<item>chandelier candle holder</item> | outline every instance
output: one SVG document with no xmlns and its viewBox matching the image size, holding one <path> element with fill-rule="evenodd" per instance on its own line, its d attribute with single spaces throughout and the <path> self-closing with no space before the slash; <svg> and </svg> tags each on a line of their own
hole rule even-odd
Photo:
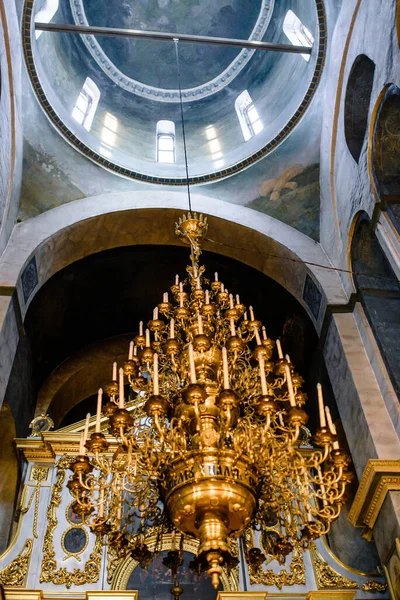
<svg viewBox="0 0 400 600">
<path fill-rule="evenodd" d="M 252 307 L 245 308 L 238 296 L 228 292 L 216 272 L 213 281 L 206 280 L 204 267 L 200 263 L 200 245 L 207 232 L 207 219 L 190 213 L 180 218 L 176 226 L 177 236 L 191 246 L 191 264 L 183 281 L 177 275 L 169 292 L 165 292 L 146 327 L 140 321 L 138 334 L 129 345 L 128 359 L 119 370 L 114 362 L 111 382 L 103 388 L 109 399 L 102 409 L 103 390 L 99 390 L 95 432 L 88 436 L 88 420 L 81 440 L 80 453 L 70 467 L 73 473 L 67 485 L 75 499 L 74 508 L 117 556 L 132 555 L 145 568 L 154 557 L 144 542 L 147 531 L 172 532 L 176 545 L 166 559 L 174 577 L 182 556 L 184 537 L 199 539 L 198 553 L 191 566 L 199 574 L 206 571 L 217 589 L 223 568 L 229 569 L 237 565 L 237 539 L 255 530 L 261 531 L 265 554 L 282 564 L 294 549 L 307 549 L 314 539 L 327 533 L 345 501 L 346 486 L 352 477 L 349 458 L 340 447 L 329 409 L 324 407 L 322 388 L 318 384 L 318 398 L 320 425 L 313 439 L 314 447 L 301 448 L 301 433 L 309 418 L 303 408 L 307 398 L 300 388 L 303 382 L 279 343 L 271 340 Z M 251 548 L 246 559 L 261 565 L 266 558 L 258 548 Z M 108 418 L 108 436 L 100 430 L 101 410 Z M 128 382 L 135 398 L 126 406 L 124 389 Z"/>
</svg>

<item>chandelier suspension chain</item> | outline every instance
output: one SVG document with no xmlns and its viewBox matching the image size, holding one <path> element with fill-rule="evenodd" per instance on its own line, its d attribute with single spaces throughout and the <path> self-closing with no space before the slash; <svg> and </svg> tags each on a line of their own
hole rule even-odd
<svg viewBox="0 0 400 600">
<path fill-rule="evenodd" d="M 189 173 L 187 152 L 186 137 L 184 117 L 184 112 L 182 94 L 181 73 L 180 69 L 179 52 L 178 46 L 179 40 L 175 38 L 174 40 L 175 48 L 176 61 L 178 82 L 179 98 L 182 131 L 185 163 L 186 177 L 186 181 L 188 197 L 188 208 L 190 212 L 192 211 L 191 200 L 190 184 L 189 179 Z"/>
</svg>

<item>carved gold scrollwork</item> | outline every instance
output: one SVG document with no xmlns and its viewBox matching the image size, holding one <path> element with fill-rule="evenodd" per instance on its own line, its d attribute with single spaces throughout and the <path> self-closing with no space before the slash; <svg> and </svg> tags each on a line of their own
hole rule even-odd
<svg viewBox="0 0 400 600">
<path fill-rule="evenodd" d="M 369 580 L 364 583 L 363 582 L 362 589 L 364 591 L 370 591 L 385 592 L 387 588 L 387 584 L 374 580 Z"/>
<path fill-rule="evenodd" d="M 289 566 L 289 571 L 284 569 L 277 573 L 272 570 L 263 570 L 262 566 L 255 568 L 249 565 L 250 584 L 259 584 L 269 586 L 275 586 L 280 589 L 285 586 L 300 585 L 305 585 L 306 581 L 305 568 L 301 552 L 295 550 L 292 555 L 292 559 Z"/>
<path fill-rule="evenodd" d="M 359 589 L 359 584 L 345 577 L 339 573 L 325 561 L 316 548 L 314 544 L 310 549 L 318 589 L 322 589 L 329 588 L 333 589 L 338 588 Z"/>
<path fill-rule="evenodd" d="M 24 586 L 28 571 L 33 545 L 33 539 L 27 539 L 22 550 L 14 560 L 6 567 L 0 571 L 0 584 L 10 586 Z"/>
<path fill-rule="evenodd" d="M 66 474 L 65 472 L 73 461 L 75 457 L 67 456 L 63 456 L 57 464 L 57 474 L 56 481 L 53 487 L 51 498 L 47 513 L 48 523 L 43 546 L 43 556 L 40 582 L 52 583 L 56 585 L 64 585 L 67 589 L 74 585 L 83 585 L 91 583 L 95 583 L 99 580 L 102 555 L 102 538 L 97 535 L 93 551 L 90 556 L 83 569 L 76 568 L 73 572 L 68 571 L 65 567 L 57 568 L 56 555 L 53 540 L 53 535 L 58 523 L 56 516 L 56 512 L 61 500 L 61 496 Z"/>
</svg>

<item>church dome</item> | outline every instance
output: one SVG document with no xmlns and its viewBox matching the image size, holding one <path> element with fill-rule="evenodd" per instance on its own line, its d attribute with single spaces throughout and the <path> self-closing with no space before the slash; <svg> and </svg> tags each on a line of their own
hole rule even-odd
<svg viewBox="0 0 400 600">
<path fill-rule="evenodd" d="M 32 25 L 34 21 L 183 33 L 313 46 L 311 55 L 204 45 L 179 42 L 178 47 L 190 176 L 194 184 L 216 180 L 245 168 L 274 149 L 289 135 L 308 107 L 319 80 L 325 49 L 325 30 L 323 6 L 320 0 L 222 0 L 154 0 L 150 1 L 101 0 L 26 0 L 24 15 L 24 38 L 29 73 L 42 106 L 55 126 L 75 147 L 97 163 L 122 175 L 156 183 L 179 184 L 184 182 L 185 168 L 175 48 L 174 42 L 35 31 Z"/>
</svg>

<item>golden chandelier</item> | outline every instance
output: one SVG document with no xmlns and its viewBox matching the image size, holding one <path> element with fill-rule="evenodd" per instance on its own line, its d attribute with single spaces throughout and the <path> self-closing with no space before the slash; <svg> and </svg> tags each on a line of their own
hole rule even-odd
<svg viewBox="0 0 400 600">
<path fill-rule="evenodd" d="M 163 561 L 175 573 L 182 560 L 183 539 L 187 537 L 199 539 L 198 553 L 191 566 L 200 574 L 205 571 L 211 576 L 214 587 L 218 587 L 222 568 L 229 569 L 238 564 L 235 547 L 240 536 L 260 531 L 264 553 L 282 563 L 294 549 L 307 549 L 313 540 L 328 532 L 344 502 L 346 485 L 351 479 L 348 456 L 340 448 L 328 408 L 324 408 L 321 386 L 318 385 L 320 426 L 309 448 L 301 445 L 301 435 L 308 418 L 302 407 L 308 398 L 301 390 L 302 379 L 295 371 L 288 356 L 283 354 L 280 342 L 271 340 L 251 307 L 247 308 L 224 287 L 217 274 L 211 283 L 206 279 L 203 266 L 199 265 L 200 243 L 207 231 L 207 218 L 188 213 L 176 225 L 177 235 L 191 246 L 191 262 L 184 281 L 177 279 L 155 310 L 146 330 L 141 322 L 138 334 L 130 344 L 128 361 L 118 371 L 114 362 L 112 382 L 104 388 L 110 399 L 102 409 L 102 390 L 99 391 L 95 432 L 88 437 L 88 419 L 81 439 L 80 452 L 71 466 L 73 473 L 67 485 L 75 499 L 74 508 L 117 556 L 131 555 L 145 568 L 154 556 L 143 540 L 147 531 L 171 532 L 178 545 Z M 258 547 L 247 551 L 247 560 L 260 566 L 266 557 Z M 109 419 L 108 437 L 101 430 L 101 410 Z M 128 381 L 135 398 L 125 405 L 125 386 Z M 118 443 L 115 453 L 110 450 L 110 441 Z"/>
</svg>

